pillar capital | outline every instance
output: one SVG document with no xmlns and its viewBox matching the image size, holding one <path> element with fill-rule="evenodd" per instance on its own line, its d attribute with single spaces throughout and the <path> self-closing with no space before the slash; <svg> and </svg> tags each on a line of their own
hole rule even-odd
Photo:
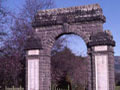
<svg viewBox="0 0 120 90">
<path fill-rule="evenodd" d="M 26 51 L 31 50 L 37 50 L 40 49 L 38 50 L 42 49 L 42 46 L 41 41 L 39 37 L 32 36 L 28 36 L 27 41 L 26 39 L 26 44 L 24 48 Z"/>
<path fill-rule="evenodd" d="M 113 46 L 114 48 L 115 44 L 115 41 L 113 40 L 113 36 L 109 33 L 105 31 L 103 32 L 99 32 L 95 34 L 91 35 L 90 39 L 90 43 L 89 41 L 87 45 L 88 47 L 99 46 L 105 47 L 108 46 Z"/>
</svg>

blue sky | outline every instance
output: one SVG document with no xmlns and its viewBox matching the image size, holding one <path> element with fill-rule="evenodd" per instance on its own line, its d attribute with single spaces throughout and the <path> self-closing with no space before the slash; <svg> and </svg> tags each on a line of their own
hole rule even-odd
<svg viewBox="0 0 120 90">
<path fill-rule="evenodd" d="M 120 0 L 54 0 L 55 2 L 56 8 L 62 8 L 74 6 L 85 5 L 89 4 L 93 4 L 97 3 L 100 4 L 101 8 L 102 7 L 104 15 L 106 16 L 106 23 L 104 25 L 104 30 L 110 30 L 112 32 L 115 42 L 116 40 L 115 55 L 119 55 L 120 57 L 120 29 L 119 31 L 120 27 Z M 17 8 L 21 8 L 21 6 L 24 2 L 24 0 L 8 0 L 7 4 L 6 2 L 6 6 L 7 6 L 13 10 L 14 11 L 18 11 L 19 9 Z M 74 47 L 76 44 L 74 45 L 70 45 Z M 77 39 L 76 40 L 77 42 Z"/>
<path fill-rule="evenodd" d="M 112 32 L 115 42 L 116 40 L 115 55 L 119 55 L 120 57 L 120 0 L 55 0 L 56 2 L 56 7 L 59 8 L 66 7 L 77 6 L 81 5 L 92 4 L 96 3 L 100 4 L 101 8 L 102 7 L 104 15 L 106 16 L 106 23 L 104 25 L 104 30 L 110 30 Z"/>
</svg>

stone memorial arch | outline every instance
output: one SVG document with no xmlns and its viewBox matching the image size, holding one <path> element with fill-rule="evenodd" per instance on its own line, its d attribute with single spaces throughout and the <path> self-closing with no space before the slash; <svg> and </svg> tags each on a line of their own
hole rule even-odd
<svg viewBox="0 0 120 90">
<path fill-rule="evenodd" d="M 110 31 L 103 31 L 103 23 L 105 23 L 105 17 L 103 14 L 101 7 L 97 4 L 93 4 L 93 5 L 80 6 L 76 7 L 65 8 L 55 9 L 43 10 L 39 11 L 35 17 L 35 19 L 33 22 L 34 34 L 28 38 L 26 46 L 26 60 L 27 58 L 26 64 L 27 62 L 26 71 L 26 90 L 50 90 L 51 86 L 51 50 L 55 41 L 58 36 L 65 34 L 74 34 L 78 35 L 83 39 L 86 44 L 87 48 L 88 58 L 89 63 L 88 64 L 88 80 L 88 86 L 87 84 L 88 90 L 114 90 L 115 86 L 114 75 L 114 52 L 113 48 L 115 45 L 115 43 L 111 34 Z"/>
</svg>

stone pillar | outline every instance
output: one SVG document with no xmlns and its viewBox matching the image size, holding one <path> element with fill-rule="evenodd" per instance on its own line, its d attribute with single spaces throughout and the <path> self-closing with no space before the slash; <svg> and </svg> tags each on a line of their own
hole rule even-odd
<svg viewBox="0 0 120 90">
<path fill-rule="evenodd" d="M 41 78 L 41 73 L 40 69 L 42 65 L 41 64 L 40 52 L 42 49 L 41 43 L 39 38 L 35 37 L 32 36 L 31 38 L 30 36 L 26 42 L 25 51 L 26 49 L 26 90 L 43 90 L 43 83 L 41 83 L 42 77 Z"/>
<path fill-rule="evenodd" d="M 108 58 L 109 62 L 108 60 L 109 70 L 109 90 L 115 90 L 115 77 L 114 64 L 114 56 L 113 47 L 112 46 L 108 46 Z"/>
<path fill-rule="evenodd" d="M 51 60 L 50 62 L 51 57 L 48 53 L 47 55 L 47 50 L 46 52 L 43 50 L 41 50 L 40 53 L 40 58 L 39 56 L 40 62 L 39 60 L 40 64 L 39 70 L 40 80 L 39 78 L 40 86 L 40 90 L 50 90 L 51 86 Z"/>
<path fill-rule="evenodd" d="M 51 65 L 50 67 L 51 63 L 50 65 L 50 57 L 48 56 L 40 56 L 40 74 L 39 72 L 40 76 L 40 83 L 41 87 L 40 85 L 40 90 L 50 90 L 51 86 L 51 74 L 50 71 L 51 73 L 50 69 Z"/>
<path fill-rule="evenodd" d="M 27 89 L 25 90 L 40 90 L 40 86 L 39 82 L 40 84 L 39 79 L 40 79 L 39 70 L 40 66 L 39 59 L 39 49 L 35 49 L 37 50 L 29 50 L 27 51 L 27 55 L 26 60 L 27 58 L 26 65 L 26 87 Z"/>
<path fill-rule="evenodd" d="M 95 66 L 95 78 L 96 86 L 95 84 L 96 88 L 95 90 L 110 90 L 109 87 L 109 67 L 108 62 L 109 58 L 108 60 L 108 54 L 107 49 L 108 51 L 108 46 L 106 45 L 102 46 L 95 46 L 93 47 L 94 51 L 94 56 L 95 64 L 94 62 Z"/>
<path fill-rule="evenodd" d="M 91 53 L 91 49 L 89 47 L 87 51 L 88 55 L 87 59 L 89 60 L 87 66 L 88 70 L 87 68 L 88 75 L 87 80 L 88 78 L 87 88 L 88 90 L 92 90 L 92 72 L 91 74 L 92 70 L 92 59 L 90 51 Z"/>
<path fill-rule="evenodd" d="M 113 48 L 115 45 L 115 43 L 111 34 L 105 31 L 106 32 L 99 32 L 96 34 L 91 36 L 91 40 L 88 44 L 88 47 L 91 48 L 91 53 L 90 51 L 92 64 L 91 66 L 93 67 L 91 68 L 92 70 L 91 74 L 92 73 L 91 77 L 92 75 L 92 81 L 91 85 L 92 83 L 91 87 L 92 85 L 92 90 L 115 90 L 115 84 L 114 69 L 114 54 L 113 50 L 114 52 Z"/>
<path fill-rule="evenodd" d="M 25 90 L 50 90 L 51 86 L 51 75 L 50 71 L 51 73 L 50 69 L 51 71 L 50 66 L 51 68 L 50 60 L 50 56 L 47 54 L 42 50 L 37 49 L 35 50 L 28 50 L 27 53 L 27 60 L 26 64 L 27 62 L 26 73 L 27 73 L 26 76 L 26 83 L 27 81 L 26 86 L 27 89 Z"/>
</svg>

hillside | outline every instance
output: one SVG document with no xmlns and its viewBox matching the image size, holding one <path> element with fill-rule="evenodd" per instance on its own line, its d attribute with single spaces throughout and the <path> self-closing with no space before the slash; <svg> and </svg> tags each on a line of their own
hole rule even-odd
<svg viewBox="0 0 120 90">
<path fill-rule="evenodd" d="M 117 86 L 120 86 L 120 56 L 115 56 L 115 81 Z"/>
<path fill-rule="evenodd" d="M 115 71 L 116 73 L 120 73 L 120 56 L 115 56 Z"/>
</svg>

